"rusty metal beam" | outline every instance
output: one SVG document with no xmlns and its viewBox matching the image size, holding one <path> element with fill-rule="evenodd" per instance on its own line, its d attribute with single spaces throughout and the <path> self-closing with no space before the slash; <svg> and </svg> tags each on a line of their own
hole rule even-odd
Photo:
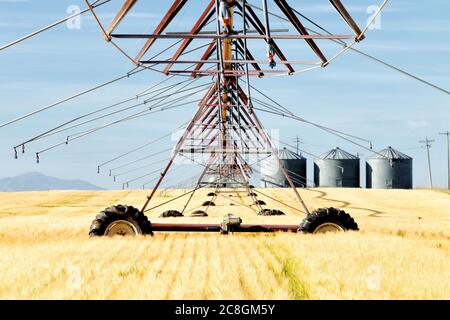
<svg viewBox="0 0 450 320">
<path fill-rule="evenodd" d="M 250 141 L 254 148 L 258 148 L 256 144 L 255 145 L 254 140 L 260 142 L 259 139 L 256 137 L 258 137 L 255 133 L 252 126 L 251 127 L 249 123 L 245 118 L 241 113 L 241 119 L 245 124 L 246 128 L 244 127 L 239 128 L 242 130 L 249 141 Z M 252 138 L 248 133 L 246 129 L 247 128 L 251 132 L 255 139 Z M 233 117 L 236 117 L 235 113 L 234 115 L 233 113 Z M 235 118 L 235 120 L 239 120 L 237 119 Z M 260 143 L 261 145 L 262 147 L 262 144 Z"/>
<path fill-rule="evenodd" d="M 244 42 L 242 39 L 238 39 L 236 45 L 239 52 L 244 55 L 246 60 L 255 60 L 254 56 L 252 54 L 248 49 L 245 55 L 245 51 L 244 46 L 245 48 Z M 261 71 L 261 69 L 258 63 L 252 63 L 253 68 L 256 70 Z M 261 73 L 261 77 L 262 76 L 265 74 Z"/>
<path fill-rule="evenodd" d="M 265 39 L 265 28 L 255 12 L 250 6 L 246 6 L 246 11 L 245 9 L 246 16 L 246 20 L 250 22 L 260 35 L 264 37 Z M 272 40 L 271 44 L 274 51 L 277 56 L 283 61 L 287 61 L 286 57 L 278 46 L 275 41 Z M 287 67 L 291 73 L 295 72 L 295 70 L 291 65 L 287 65 Z M 241 5 L 237 2 L 236 1 L 236 5 L 241 11 L 244 15 L 244 11 Z"/>
<path fill-rule="evenodd" d="M 140 61 L 140 63 L 145 64 L 169 64 L 173 65 L 182 64 L 217 64 L 221 62 L 221 60 L 212 59 L 208 60 L 178 60 L 174 61 L 164 60 L 148 60 Z M 223 60 L 224 63 L 235 64 L 249 64 L 256 65 L 255 69 L 258 71 L 262 71 L 258 64 L 261 64 L 265 62 L 264 60 L 239 60 L 233 59 L 235 60 Z M 293 64 L 302 65 L 318 65 L 318 61 L 309 61 L 303 60 L 305 61 L 282 61 L 278 63 L 283 64 L 288 64 L 295 65 Z M 192 71 L 186 70 L 188 73 Z"/>
<path fill-rule="evenodd" d="M 289 5 L 285 0 L 274 0 L 281 10 L 291 22 L 297 30 L 301 35 L 305 36 L 309 35 L 308 31 L 306 29 L 292 10 L 292 9 Z M 320 59 L 324 64 L 328 61 L 320 49 L 312 39 L 305 39 L 305 40 L 311 48 Z"/>
<path fill-rule="evenodd" d="M 198 34 L 206 25 L 212 17 L 216 11 L 213 8 L 215 4 L 215 0 L 211 0 L 197 21 L 192 29 L 189 34 Z M 176 52 L 170 60 L 173 61 L 177 60 L 183 53 L 193 40 L 192 38 L 186 38 L 182 43 Z M 172 64 L 168 64 L 163 71 L 167 75 L 172 65 Z"/>
<path fill-rule="evenodd" d="M 201 127 L 200 132 L 196 134 L 197 137 L 201 137 L 203 140 L 203 137 L 201 136 L 212 123 L 214 119 L 218 116 L 218 111 L 215 112 L 215 113 L 211 115 L 210 113 L 209 118 L 206 122 L 206 118 L 205 120 L 203 120 L 202 124 L 199 124 L 199 127 Z M 211 108 L 211 110 L 214 110 L 216 108 Z"/>
<path fill-rule="evenodd" d="M 226 76 L 244 76 L 246 75 L 246 71 L 242 70 L 227 70 L 223 71 L 217 70 L 211 70 L 207 69 L 209 70 L 201 70 L 197 71 L 187 70 L 173 70 L 168 73 L 171 74 L 181 74 L 194 73 L 198 76 L 210 76 L 219 74 L 223 74 L 222 73 Z M 250 76 L 260 76 L 262 71 L 262 74 L 263 73 L 280 74 L 287 74 L 290 72 L 287 70 L 273 70 L 270 69 L 266 70 L 261 70 L 261 71 L 251 70 L 248 72 Z"/>
<path fill-rule="evenodd" d="M 200 107 L 197 111 L 191 120 L 181 138 L 179 139 L 171 158 L 168 163 L 164 170 L 161 174 L 150 194 L 148 195 L 147 200 L 140 212 L 145 212 L 146 209 L 153 197 L 157 191 L 168 172 L 174 163 L 175 159 L 178 155 L 179 151 L 186 140 L 190 134 L 198 119 L 200 118 L 204 111 L 204 107 Z"/>
<path fill-rule="evenodd" d="M 152 231 L 157 232 L 221 232 L 221 226 L 218 224 L 180 224 L 158 223 L 152 223 Z M 299 225 L 251 225 L 243 224 L 235 227 L 232 231 L 233 232 L 249 233 L 258 232 L 285 232 L 298 233 Z"/>
<path fill-rule="evenodd" d="M 210 135 L 219 125 L 219 121 L 216 122 L 212 125 L 210 129 L 202 139 L 201 144 L 202 144 L 207 140 Z M 219 115 L 219 112 L 217 112 L 217 115 Z"/>
<path fill-rule="evenodd" d="M 341 2 L 340 0 L 329 0 L 330 2 L 338 12 L 344 20 L 354 32 L 357 37 L 356 36 L 356 41 L 360 41 L 364 39 L 366 37 L 363 35 L 360 35 L 363 33 L 357 24 L 348 12 L 345 7 Z"/>
<path fill-rule="evenodd" d="M 224 37 L 221 35 L 209 34 L 192 34 L 188 33 L 182 34 L 162 34 L 158 32 L 150 34 L 139 34 L 135 33 L 125 34 L 111 34 L 111 38 L 125 39 L 147 39 L 155 41 L 157 39 L 221 39 Z M 342 35 L 311 34 L 300 35 L 295 34 L 289 35 L 272 35 L 270 39 L 281 40 L 292 40 L 299 39 L 312 40 L 316 39 L 325 40 L 337 40 L 354 39 L 354 35 L 350 35 L 346 34 Z M 257 35 L 245 34 L 236 34 L 227 36 L 228 39 L 238 39 L 261 40 L 266 40 L 266 38 L 263 34 L 263 30 L 261 35 Z"/>
<path fill-rule="evenodd" d="M 245 128 L 243 128 L 241 127 L 240 129 L 251 143 L 252 144 L 254 148 L 258 148 L 254 142 L 254 139 L 250 136 Z M 244 117 L 241 117 L 241 120 L 250 128 L 249 123 L 247 121 Z M 237 121 L 238 121 L 237 116 L 233 113 L 232 112 L 232 117 Z M 256 134 L 250 129 L 250 133 L 251 131 L 254 136 Z M 247 143 L 243 142 L 246 144 L 247 150 L 248 148 L 248 147 Z"/>
<path fill-rule="evenodd" d="M 199 104 L 201 106 L 205 105 L 216 92 L 217 91 L 217 87 L 214 83 L 202 99 Z"/>
<path fill-rule="evenodd" d="M 214 52 L 216 49 L 216 40 L 213 40 L 210 44 L 205 52 L 201 58 L 201 60 L 208 60 Z M 194 71 L 192 74 L 193 77 L 195 77 L 195 71 L 197 71 L 201 69 L 204 64 L 200 62 L 195 66 Z"/>
<path fill-rule="evenodd" d="M 174 0 L 173 4 L 172 5 L 155 30 L 153 34 L 161 34 L 167 27 L 174 18 L 179 12 L 182 8 L 187 2 L 187 0 Z M 149 38 L 142 49 L 141 50 L 138 54 L 135 59 L 135 61 L 140 61 L 154 43 L 156 39 L 157 38 Z"/>
<path fill-rule="evenodd" d="M 113 32 L 118 25 L 125 17 L 135 4 L 136 4 L 137 0 L 126 0 L 119 11 L 116 15 L 113 20 L 109 26 L 106 30 L 107 35 L 110 37 L 111 33 Z M 110 38 L 106 39 L 110 41 Z"/>
</svg>

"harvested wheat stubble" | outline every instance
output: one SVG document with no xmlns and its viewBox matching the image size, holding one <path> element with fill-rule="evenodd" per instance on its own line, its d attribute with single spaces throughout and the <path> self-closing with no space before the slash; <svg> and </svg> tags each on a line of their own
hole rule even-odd
<svg viewBox="0 0 450 320">
<path fill-rule="evenodd" d="M 3 205 L 0 212 L 0 299 L 263 299 L 450 299 L 450 219 L 449 215 L 450 197 L 447 192 L 428 190 L 395 190 L 325 189 L 300 190 L 311 211 L 323 207 L 341 208 L 353 216 L 361 231 L 330 234 L 237 234 L 225 236 L 201 233 L 155 233 L 154 237 L 146 236 L 123 238 L 88 238 L 87 232 L 93 218 L 108 206 L 121 203 L 140 208 L 148 192 L 140 191 L 107 191 L 91 192 L 61 191 L 18 193 L 0 193 L 0 201 Z M 245 207 L 230 207 L 228 199 L 217 199 L 217 206 L 208 209 L 208 217 L 159 218 L 161 211 L 184 208 L 184 199 L 147 212 L 150 222 L 158 223 L 202 223 L 219 224 L 229 211 L 243 218 L 243 223 L 280 224 L 299 225 L 306 215 L 265 197 L 262 193 L 292 206 L 297 206 L 295 194 L 283 189 L 265 189 L 259 195 L 270 207 L 285 211 L 285 216 L 257 216 L 255 211 Z M 186 212 L 196 211 L 210 190 L 198 190 Z M 165 203 L 168 195 L 175 197 L 183 194 L 183 190 L 169 190 L 154 197 L 154 205 Z M 248 198 L 239 199 L 248 205 Z"/>
</svg>

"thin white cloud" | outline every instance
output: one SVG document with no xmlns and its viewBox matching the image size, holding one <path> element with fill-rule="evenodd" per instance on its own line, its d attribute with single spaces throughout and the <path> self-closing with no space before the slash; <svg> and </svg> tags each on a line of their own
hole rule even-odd
<svg viewBox="0 0 450 320">
<path fill-rule="evenodd" d="M 408 127 L 412 129 L 418 129 L 427 127 L 429 125 L 427 121 L 423 120 L 411 120 L 413 119 L 407 121 L 407 123 Z"/>
<path fill-rule="evenodd" d="M 295 6 L 295 9 L 301 13 L 335 13 L 336 11 L 332 5 L 330 4 L 321 4 L 319 5 L 302 5 L 304 6 L 299 5 Z M 346 9 L 351 13 L 367 13 L 369 6 L 357 5 L 346 5 Z M 399 9 L 394 7 L 388 7 L 383 10 L 385 12 L 390 12 L 399 11 Z"/>
<path fill-rule="evenodd" d="M 30 27 L 31 25 L 26 23 L 14 22 L 0 22 L 0 28 L 19 28 Z"/>
</svg>

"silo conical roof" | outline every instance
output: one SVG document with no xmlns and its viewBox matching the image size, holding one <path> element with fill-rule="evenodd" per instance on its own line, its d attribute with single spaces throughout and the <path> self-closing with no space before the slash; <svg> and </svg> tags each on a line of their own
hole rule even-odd
<svg viewBox="0 0 450 320">
<path fill-rule="evenodd" d="M 397 159 L 412 159 L 410 156 L 406 155 L 395 149 L 390 146 L 388 148 L 384 149 L 373 155 L 367 158 L 370 159 L 390 159 L 388 160 Z"/>
<path fill-rule="evenodd" d="M 358 157 L 347 152 L 343 150 L 338 147 L 336 147 L 336 148 L 329 151 L 330 152 L 325 153 L 320 156 L 320 159 L 329 160 L 340 160 L 351 159 L 355 160 L 359 159 Z"/>
<path fill-rule="evenodd" d="M 303 157 L 303 156 L 296 153 L 287 149 L 288 148 L 284 148 L 280 150 L 279 151 L 279 156 L 280 160 L 298 160 L 307 159 Z"/>
</svg>

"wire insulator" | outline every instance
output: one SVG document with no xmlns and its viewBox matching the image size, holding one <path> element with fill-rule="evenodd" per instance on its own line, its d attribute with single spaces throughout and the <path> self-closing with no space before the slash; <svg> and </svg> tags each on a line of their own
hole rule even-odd
<svg viewBox="0 0 450 320">
<path fill-rule="evenodd" d="M 40 158 L 39 153 L 36 153 L 36 163 L 39 164 L 40 162 Z"/>
<path fill-rule="evenodd" d="M 13 148 L 14 152 L 14 159 L 18 159 L 18 157 L 17 148 L 15 147 Z"/>
<path fill-rule="evenodd" d="M 25 152 L 25 144 L 22 144 L 22 154 L 26 153 Z"/>
<path fill-rule="evenodd" d="M 100 166 L 98 166 L 97 169 L 97 173 L 100 174 Z"/>
</svg>

